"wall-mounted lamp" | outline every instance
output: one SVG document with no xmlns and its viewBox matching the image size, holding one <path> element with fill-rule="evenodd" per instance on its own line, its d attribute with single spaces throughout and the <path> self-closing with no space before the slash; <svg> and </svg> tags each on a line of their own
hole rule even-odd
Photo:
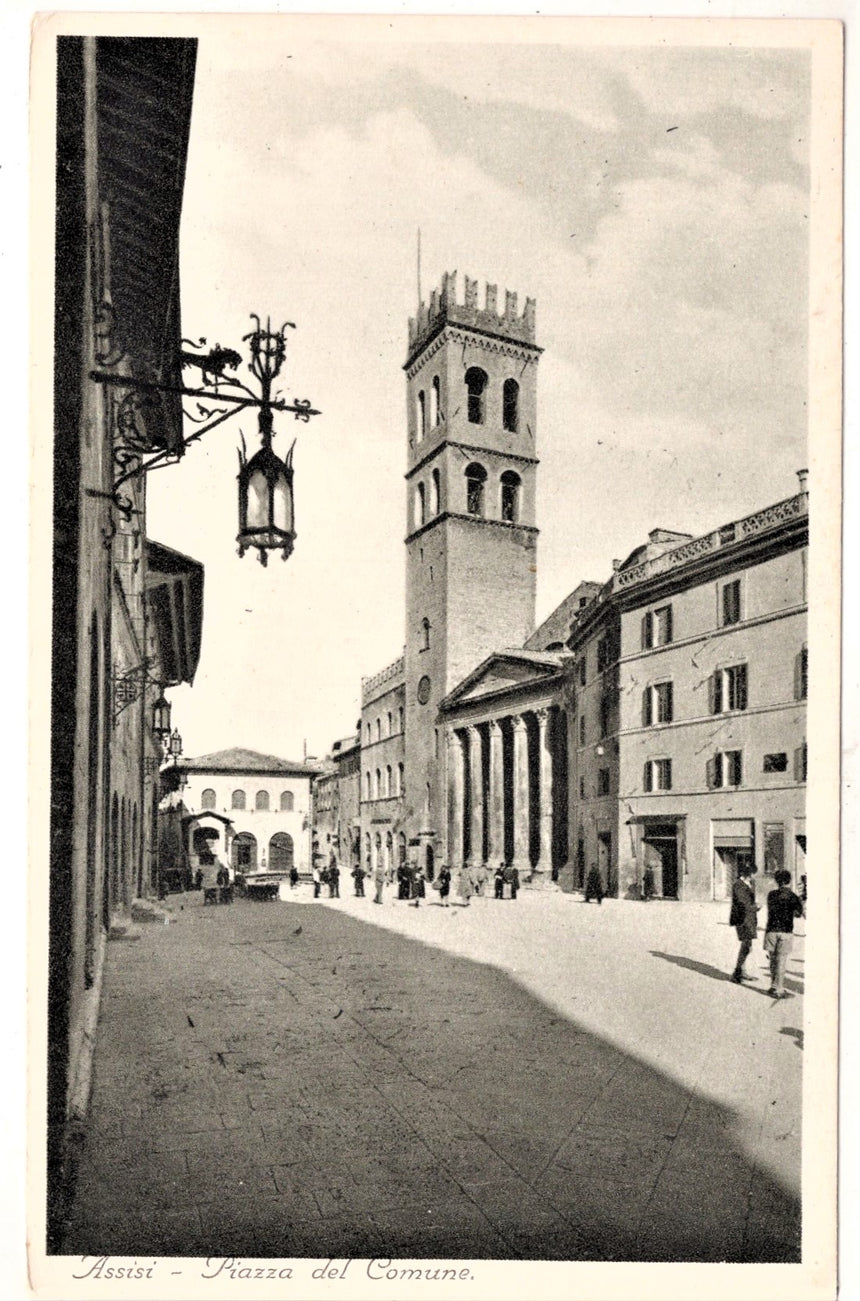
<svg viewBox="0 0 860 1301">
<path fill-rule="evenodd" d="M 165 741 L 170 734 L 171 714 L 171 704 L 162 694 L 153 706 L 153 732 L 160 740 Z"/>
<path fill-rule="evenodd" d="M 167 744 L 167 748 L 170 755 L 176 760 L 182 753 L 182 739 L 178 729 L 174 729 Z"/>
<path fill-rule="evenodd" d="M 225 374 L 228 367 L 234 370 L 242 360 L 237 352 L 217 346 L 205 354 L 182 350 L 179 359 L 183 366 L 199 366 L 203 385 L 197 389 L 100 370 L 90 371 L 92 381 L 127 390 L 119 405 L 114 451 L 115 475 L 111 494 L 88 488 L 89 495 L 108 497 L 127 522 L 135 511 L 131 499 L 119 491 L 127 482 L 152 470 L 178 462 L 187 446 L 242 410 L 256 408 L 262 447 L 249 461 L 243 437 L 240 455 L 238 552 L 241 557 L 251 546 L 257 549 L 260 562 L 266 565 L 269 550 L 280 550 L 285 561 L 293 550 L 294 532 L 292 446 L 285 461 L 273 453 L 273 412 L 293 412 L 294 418 L 305 422 L 318 413 L 307 400 L 297 399 L 292 405 L 272 392 L 286 356 L 286 329 L 295 327 L 290 321 L 274 332 L 268 318 L 264 329 L 258 316 L 252 313 L 255 329 L 243 338 L 250 350 L 249 370 L 259 384 L 259 396 L 236 376 Z M 176 447 L 155 447 L 137 425 L 136 413 L 157 395 L 170 393 L 196 398 L 196 414 L 184 413 L 198 427 Z"/>
</svg>

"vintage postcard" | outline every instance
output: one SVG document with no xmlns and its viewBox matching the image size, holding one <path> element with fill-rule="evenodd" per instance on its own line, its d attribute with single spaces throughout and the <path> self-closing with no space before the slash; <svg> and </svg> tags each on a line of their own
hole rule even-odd
<svg viewBox="0 0 860 1301">
<path fill-rule="evenodd" d="M 31 90 L 33 331 L 53 341 L 53 368 L 34 350 L 32 402 L 31 755 L 28 1240 L 31 1290 L 36 1297 L 827 1297 L 835 1296 L 841 494 L 842 26 L 825 20 L 50 14 L 34 19 Z"/>
</svg>

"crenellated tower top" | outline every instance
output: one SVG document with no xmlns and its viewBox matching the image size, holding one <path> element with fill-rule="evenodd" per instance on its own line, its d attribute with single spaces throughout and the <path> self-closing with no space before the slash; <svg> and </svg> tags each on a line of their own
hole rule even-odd
<svg viewBox="0 0 860 1301">
<path fill-rule="evenodd" d="M 522 314 L 518 316 L 518 294 L 505 290 L 503 311 L 499 309 L 498 286 L 487 283 L 485 287 L 484 307 L 478 305 L 478 281 L 464 276 L 464 298 L 461 304 L 457 299 L 457 271 L 443 273 L 441 288 L 432 290 L 429 303 L 420 303 L 417 317 L 409 319 L 409 360 L 446 324 L 462 325 L 492 336 L 535 346 L 535 299 L 526 298 Z"/>
</svg>

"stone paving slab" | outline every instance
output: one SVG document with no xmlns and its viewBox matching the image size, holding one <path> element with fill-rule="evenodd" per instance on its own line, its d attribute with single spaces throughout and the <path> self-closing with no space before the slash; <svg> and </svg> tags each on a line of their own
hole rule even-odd
<svg viewBox="0 0 860 1301">
<path fill-rule="evenodd" d="M 796 1260 L 798 1255 L 803 950 L 798 943 L 788 974 L 796 997 L 779 1005 L 725 979 L 736 949 L 722 906 L 651 907 L 608 900 L 600 910 L 549 892 L 503 902 L 476 898 L 469 909 L 369 905 L 369 899 L 311 902 L 301 891 L 288 903 L 203 909 L 196 894 L 170 898 L 171 925 L 139 927 L 136 943 L 108 943 L 90 1120 L 64 1250 L 70 1254 L 234 1255 L 607 1260 Z"/>
</svg>

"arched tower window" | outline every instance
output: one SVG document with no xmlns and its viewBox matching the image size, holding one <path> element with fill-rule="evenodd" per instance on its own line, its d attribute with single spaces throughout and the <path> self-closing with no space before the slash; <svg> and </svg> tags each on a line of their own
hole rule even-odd
<svg viewBox="0 0 860 1301">
<path fill-rule="evenodd" d="M 268 790 L 259 790 L 256 795 L 255 804 L 256 811 L 269 811 L 270 807 L 270 799 Z"/>
<path fill-rule="evenodd" d="M 426 617 L 422 620 L 421 627 L 421 650 L 428 650 L 430 647 L 430 632 L 431 626 L 429 621 Z"/>
<path fill-rule="evenodd" d="M 381 718 L 378 717 L 376 721 L 376 740 L 379 741 L 382 739 L 382 725 Z"/>
<path fill-rule="evenodd" d="M 519 425 L 519 385 L 515 379 L 506 379 L 503 386 L 503 426 L 505 430 L 517 432 Z"/>
<path fill-rule="evenodd" d="M 385 794 L 388 798 L 394 793 L 392 785 L 392 770 L 391 765 L 387 765 L 386 772 Z"/>
<path fill-rule="evenodd" d="M 404 728 L 404 710 L 403 706 L 400 706 L 398 712 L 399 732 L 403 734 Z"/>
<path fill-rule="evenodd" d="M 485 397 L 488 377 L 485 371 L 478 367 L 471 367 L 466 371 L 465 378 L 468 400 L 468 419 L 470 423 L 483 424 L 485 420 Z"/>
<path fill-rule="evenodd" d="M 424 390 L 418 390 L 416 401 L 416 438 L 418 442 L 422 441 L 425 435 L 426 429 L 426 399 Z"/>
<path fill-rule="evenodd" d="M 202 791 L 201 798 L 201 808 L 204 810 L 210 810 L 215 808 L 216 804 L 216 794 L 214 789 L 207 788 Z"/>
<path fill-rule="evenodd" d="M 467 467 L 465 473 L 467 492 L 467 512 L 472 515 L 483 516 L 484 512 L 484 495 L 487 472 L 479 463 L 474 462 Z"/>
<path fill-rule="evenodd" d="M 435 428 L 440 423 L 441 417 L 441 392 L 439 375 L 433 377 L 430 399 L 430 421 L 431 427 Z"/>
<path fill-rule="evenodd" d="M 290 812 L 294 811 L 294 794 L 290 791 L 282 791 L 280 798 L 280 811 L 285 812 Z"/>
<path fill-rule="evenodd" d="M 519 515 L 519 500 L 521 485 L 520 477 L 514 471 L 505 471 L 501 476 L 501 519 L 508 522 L 517 522 Z"/>
<path fill-rule="evenodd" d="M 368 802 L 371 798 L 371 775 L 368 770 L 365 774 L 365 798 Z"/>
<path fill-rule="evenodd" d="M 397 795 L 402 796 L 404 792 L 404 764 L 402 761 L 398 763 L 397 774 Z"/>
<path fill-rule="evenodd" d="M 233 791 L 231 799 L 231 807 L 235 810 L 244 810 L 246 807 L 246 798 L 245 791 L 241 789 L 238 789 Z"/>
<path fill-rule="evenodd" d="M 381 770 L 377 769 L 375 772 L 375 798 L 377 799 L 381 798 L 382 791 L 381 778 Z"/>
<path fill-rule="evenodd" d="M 438 469 L 433 469 L 431 477 L 430 512 L 431 516 L 435 516 L 439 514 L 440 510 L 440 473 Z"/>
<path fill-rule="evenodd" d="M 414 508 L 414 524 L 415 528 L 419 528 L 423 526 L 426 520 L 425 484 L 421 482 L 416 485 Z"/>
</svg>

